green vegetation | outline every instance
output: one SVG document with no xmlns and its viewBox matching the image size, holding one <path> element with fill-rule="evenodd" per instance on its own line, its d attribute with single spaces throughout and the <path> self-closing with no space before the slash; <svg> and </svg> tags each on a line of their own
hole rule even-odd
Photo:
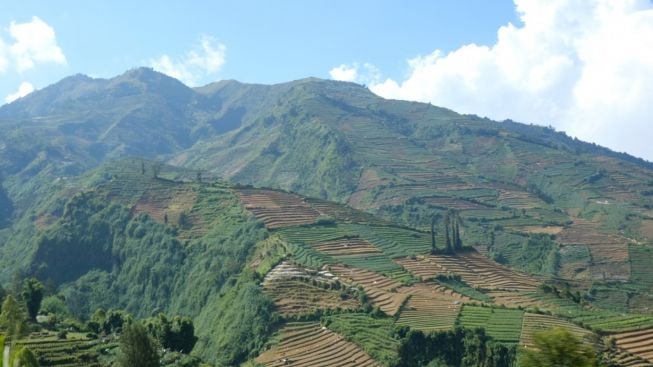
<svg viewBox="0 0 653 367">
<path fill-rule="evenodd" d="M 529 349 L 523 350 L 519 361 L 519 365 L 525 367 L 589 367 L 596 366 L 595 357 L 595 353 L 590 346 L 585 345 L 575 336 L 564 328 L 554 328 L 549 330 L 535 333 L 534 338 L 535 349 Z"/>
<path fill-rule="evenodd" d="M 502 263 L 531 273 L 535 273 L 551 275 L 556 274 L 559 262 L 558 247 L 549 235 L 539 234 L 531 234 L 526 241 L 519 243 L 512 243 L 505 246 L 500 246 L 493 254 L 495 258 L 500 259 Z"/>
<path fill-rule="evenodd" d="M 367 314 L 355 313 L 345 313 L 325 317 L 323 323 L 330 329 L 342 335 L 347 339 L 357 344 L 371 356 L 385 366 L 394 366 L 399 363 L 398 354 L 398 350 L 400 343 L 398 332 L 395 328 L 393 320 L 388 318 L 374 318 Z"/>
<path fill-rule="evenodd" d="M 635 283 L 643 286 L 653 290 L 653 271 L 651 271 L 651 264 L 653 264 L 653 247 L 641 245 L 631 244 L 628 249 L 631 266 L 631 280 Z"/>
<path fill-rule="evenodd" d="M 492 298 L 478 290 L 470 286 L 461 279 L 459 275 L 447 276 L 441 275 L 435 278 L 436 282 L 445 286 L 455 291 L 456 292 L 476 300 L 484 302 L 492 302 Z"/>
<path fill-rule="evenodd" d="M 41 303 L 43 298 L 44 288 L 43 284 L 34 278 L 29 278 L 24 281 L 22 296 L 25 301 L 29 317 L 34 321 L 41 307 Z"/>
<path fill-rule="evenodd" d="M 510 367 L 515 365 L 516 353 L 516 347 L 493 342 L 491 338 L 481 329 L 472 330 L 457 328 L 451 331 L 426 334 L 414 331 L 409 331 L 403 340 L 399 350 L 400 363 L 396 366 L 402 367 L 415 366 L 459 366 L 463 367 L 482 366 L 489 366 L 494 367 L 505 366 Z M 447 346 L 442 349 L 434 346 Z"/>
<path fill-rule="evenodd" d="M 514 349 L 521 332 L 522 307 L 536 307 L 602 333 L 653 327 L 653 318 L 646 313 L 652 305 L 651 235 L 653 164 L 574 139 L 552 129 L 507 121 L 496 122 L 420 103 L 384 100 L 357 84 L 308 79 L 271 86 L 224 81 L 193 89 L 150 69 L 136 69 L 109 80 L 75 76 L 0 108 L 0 271 L 0 284 L 11 285 L 0 315 L 1 326 L 44 365 L 100 365 L 115 362 L 120 333 L 138 320 L 161 347 L 183 351 L 161 355 L 162 364 L 196 366 L 198 359 L 227 366 L 246 362 L 260 353 L 282 320 L 259 283 L 282 259 L 317 271 L 336 263 L 366 269 L 400 282 L 368 294 L 391 309 L 398 293 L 420 291 L 403 286 L 419 282 L 396 262 L 416 257 L 435 274 L 450 272 L 430 260 L 429 254 L 454 253 L 471 246 L 507 266 L 540 275 L 518 292 L 491 294 L 513 310 L 462 305 L 439 287 L 428 297 L 411 294 L 412 308 L 404 308 L 394 319 L 331 310 L 324 323 L 387 365 L 514 365 Z M 293 226 L 271 225 L 240 199 L 230 184 L 213 180 L 217 175 L 237 182 L 298 192 L 314 198 L 296 198 L 295 205 L 269 199 L 271 208 L 285 205 Z M 352 237 L 371 246 L 359 253 L 317 251 L 321 242 Z M 437 282 L 476 301 L 491 302 L 491 295 L 452 276 Z M 451 328 L 455 319 L 463 328 L 430 335 L 393 327 L 397 324 L 438 331 Z M 555 276 L 555 288 L 531 290 L 532 283 Z M 372 289 L 386 280 L 369 278 Z M 302 315 L 314 324 L 320 314 Z M 302 219 L 298 205 L 312 213 Z"/>
<path fill-rule="evenodd" d="M 460 325 L 466 328 L 484 328 L 487 334 L 498 341 L 506 343 L 517 343 L 520 339 L 523 315 L 523 311 L 511 309 L 494 308 L 464 305 L 459 318 Z"/>
<path fill-rule="evenodd" d="M 159 366 L 159 356 L 155 342 L 148 334 L 145 328 L 139 322 L 135 322 L 125 326 L 121 334 L 120 349 L 120 353 L 117 360 L 118 366 L 125 367 L 141 366 L 144 367 L 152 367 Z"/>
</svg>

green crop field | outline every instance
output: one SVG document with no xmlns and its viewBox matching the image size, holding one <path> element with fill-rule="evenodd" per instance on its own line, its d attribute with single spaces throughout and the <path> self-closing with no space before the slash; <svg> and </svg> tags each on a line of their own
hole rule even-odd
<svg viewBox="0 0 653 367">
<path fill-rule="evenodd" d="M 459 319 L 461 326 L 468 328 L 476 328 L 480 327 L 485 328 L 488 335 L 501 342 L 510 343 L 518 343 L 521 335 L 522 323 L 524 312 L 520 310 L 494 308 L 465 305 L 462 309 Z"/>
<path fill-rule="evenodd" d="M 651 268 L 653 264 L 653 247 L 643 245 L 629 244 L 629 256 L 631 268 L 631 281 L 639 285 L 649 288 L 649 290 L 653 290 L 653 272 Z"/>
<path fill-rule="evenodd" d="M 328 328 L 342 335 L 348 340 L 353 342 L 358 345 L 378 361 L 385 365 L 392 365 L 397 362 L 397 350 L 399 346 L 399 340 L 395 331 L 394 320 L 390 318 L 375 318 L 363 313 L 344 313 L 330 316 L 325 319 L 325 323 Z"/>
</svg>

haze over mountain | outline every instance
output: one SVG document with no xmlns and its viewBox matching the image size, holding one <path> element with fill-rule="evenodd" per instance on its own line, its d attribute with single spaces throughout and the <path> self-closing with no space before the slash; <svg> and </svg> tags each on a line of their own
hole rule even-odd
<svg viewBox="0 0 653 367">
<path fill-rule="evenodd" d="M 274 85 L 246 84 L 229 80 L 194 88 L 145 67 L 106 80 L 76 74 L 0 108 L 0 282 L 7 283 L 16 275 L 38 277 L 60 292 L 71 312 L 86 321 L 97 309 L 120 308 L 144 318 L 160 311 L 194 318 L 199 339 L 193 353 L 203 359 L 226 365 L 254 360 L 269 366 L 279 362 L 284 350 L 295 350 L 287 335 L 318 335 L 318 321 L 330 325 L 335 341 L 342 333 L 351 339 L 328 352 L 343 357 L 352 349 L 366 363 L 396 365 L 409 356 L 410 335 L 393 329 L 403 325 L 423 332 L 449 330 L 458 322 L 470 328 L 492 307 L 507 306 L 511 332 L 503 334 L 488 321 L 488 332 L 496 343 L 532 345 L 530 321 L 549 316 L 584 335 L 615 337 L 624 345 L 611 349 L 606 339 L 590 343 L 617 361 L 627 358 L 624 350 L 636 351 L 635 362 L 652 357 L 629 344 L 629 332 L 653 327 L 652 273 L 646 264 L 653 259 L 653 165 L 647 161 L 574 139 L 546 127 L 481 118 L 422 103 L 382 99 L 359 84 L 310 78 Z M 350 328 L 358 323 L 378 325 L 389 348 L 379 347 Z M 349 320 L 342 310 L 369 312 Z M 451 334 L 454 345 L 474 335 Z M 314 306 L 302 296 L 305 291 L 320 301 Z M 499 345 L 497 355 L 515 357 Z"/>
</svg>

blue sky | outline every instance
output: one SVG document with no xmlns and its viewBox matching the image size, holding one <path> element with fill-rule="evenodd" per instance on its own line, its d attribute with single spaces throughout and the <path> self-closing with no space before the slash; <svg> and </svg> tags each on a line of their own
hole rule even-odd
<svg viewBox="0 0 653 367">
<path fill-rule="evenodd" d="M 405 59 L 440 48 L 448 51 L 469 42 L 485 43 L 495 41 L 497 27 L 516 18 L 513 2 L 509 1 L 417 1 L 411 4 L 401 1 L 250 1 L 167 2 L 163 1 L 61 1 L 51 2 L 21 0 L 0 2 L 0 26 L 6 28 L 12 22 L 29 22 L 35 15 L 55 29 L 57 42 L 66 57 L 67 65 L 43 65 L 21 75 L 4 74 L 0 94 L 5 95 L 17 88 L 21 79 L 33 79 L 34 86 L 41 87 L 65 75 L 78 72 L 105 77 L 113 76 L 135 66 L 150 64 L 150 60 L 165 54 L 173 59 L 181 57 L 198 45 L 203 37 L 213 37 L 213 43 L 226 45 L 225 62 L 218 72 L 203 75 L 198 84 L 228 78 L 249 82 L 274 83 L 310 76 L 327 77 L 329 69 L 341 63 L 366 60 L 385 70 L 389 76 L 400 77 L 406 67 Z"/>
<path fill-rule="evenodd" d="M 653 46 L 653 6 L 651 0 L 419 0 L 411 1 L 365 0 L 193 1 L 16 1 L 0 1 L 0 105 L 73 74 L 82 73 L 96 77 L 111 77 L 137 66 L 150 66 L 194 86 L 222 79 L 235 79 L 246 82 L 275 83 L 311 76 L 359 82 L 382 97 L 429 102 L 465 113 L 471 113 L 500 120 L 508 118 L 523 122 L 550 125 L 573 136 L 653 160 L 653 146 L 647 137 L 653 136 Z"/>
</svg>

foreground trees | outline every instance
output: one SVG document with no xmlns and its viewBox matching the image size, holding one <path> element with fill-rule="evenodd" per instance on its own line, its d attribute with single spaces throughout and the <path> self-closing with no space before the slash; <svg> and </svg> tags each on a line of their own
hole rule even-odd
<svg viewBox="0 0 653 367">
<path fill-rule="evenodd" d="M 7 336 L 14 338 L 19 337 L 27 331 L 26 315 L 23 309 L 17 301 L 10 295 L 8 295 L 2 305 L 2 311 L 0 314 L 0 324 L 7 332 Z"/>
<path fill-rule="evenodd" d="M 156 343 L 148 334 L 147 330 L 140 323 L 134 322 L 124 327 L 120 339 L 120 354 L 117 360 L 118 366 L 123 367 L 154 367 L 159 366 L 159 356 Z"/>
<path fill-rule="evenodd" d="M 520 366 L 525 367 L 591 367 L 596 365 L 595 353 L 590 346 L 586 345 L 579 339 L 564 328 L 557 327 L 552 329 L 535 334 L 534 339 L 535 349 L 525 349 L 520 359 Z"/>
</svg>

